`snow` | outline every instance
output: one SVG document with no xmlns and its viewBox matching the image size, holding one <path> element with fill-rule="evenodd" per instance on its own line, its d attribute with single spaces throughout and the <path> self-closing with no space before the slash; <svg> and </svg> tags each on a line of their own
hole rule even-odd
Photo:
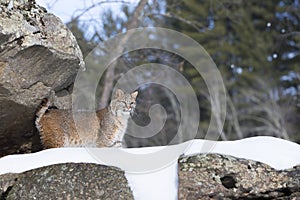
<svg viewBox="0 0 300 200">
<path fill-rule="evenodd" d="M 290 168 L 300 163 L 300 145 L 292 142 L 272 137 L 260 136 L 236 141 L 222 141 L 218 142 L 203 140 L 194 140 L 177 145 L 162 147 L 152 147 L 144 148 L 122 149 L 104 148 L 100 149 L 70 148 L 50 149 L 35 153 L 19 155 L 11 155 L 0 158 L 0 174 L 9 173 L 20 173 L 32 169 L 53 164 L 70 162 L 81 163 L 96 163 L 117 166 L 124 170 L 130 186 L 132 188 L 135 199 L 149 200 L 156 199 L 177 199 L 177 161 L 176 159 L 183 150 L 185 155 L 191 155 L 201 152 L 226 154 L 237 157 L 255 160 L 265 163 L 276 169 L 285 169 Z M 147 161 L 135 158 L 147 157 Z M 141 171 L 141 167 L 145 167 L 145 171 Z M 129 155 L 133 156 L 131 160 Z M 131 167 L 139 166 L 135 168 Z M 168 162 L 163 161 L 168 160 Z"/>
</svg>

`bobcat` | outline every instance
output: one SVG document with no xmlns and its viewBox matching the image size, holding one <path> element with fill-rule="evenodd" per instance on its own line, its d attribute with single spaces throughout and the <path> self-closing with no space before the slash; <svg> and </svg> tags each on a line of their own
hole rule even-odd
<svg viewBox="0 0 300 200">
<path fill-rule="evenodd" d="M 120 89 L 117 89 L 108 107 L 98 111 L 96 113 L 88 111 L 78 111 L 75 113 L 76 119 L 76 127 L 73 117 L 72 110 L 49 109 L 49 101 L 45 102 L 41 106 L 36 115 L 37 117 L 35 122 L 36 126 L 40 133 L 40 137 L 44 148 L 71 147 L 118 147 L 122 146 L 122 140 L 127 127 L 129 117 L 133 114 L 136 104 L 136 99 L 138 92 L 136 91 L 130 94 L 124 92 Z"/>
</svg>

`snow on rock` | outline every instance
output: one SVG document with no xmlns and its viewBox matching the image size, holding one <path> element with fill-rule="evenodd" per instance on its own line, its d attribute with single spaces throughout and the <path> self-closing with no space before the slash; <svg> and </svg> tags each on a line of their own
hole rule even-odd
<svg viewBox="0 0 300 200">
<path fill-rule="evenodd" d="M 289 141 L 273 137 L 265 136 L 260 136 L 234 141 L 212 142 L 216 145 L 212 148 L 211 153 L 217 153 L 229 155 L 241 158 L 249 159 L 265 163 L 278 170 L 290 168 L 296 165 L 300 164 L 300 145 Z M 185 154 L 188 155 L 194 154 L 199 152 L 199 148 L 204 144 L 203 140 L 192 140 L 193 144 L 191 146 Z"/>
<path fill-rule="evenodd" d="M 181 154 L 190 155 L 198 153 L 216 153 L 229 155 L 241 158 L 250 159 L 267 164 L 276 169 L 283 169 L 290 168 L 296 165 L 300 164 L 300 145 L 292 142 L 272 137 L 267 137 L 261 136 L 235 141 L 220 141 L 220 142 L 201 140 L 193 140 L 182 144 L 163 147 L 135 148 L 131 149 L 122 149 L 104 148 L 100 149 L 72 148 L 50 149 L 35 153 L 22 155 L 12 155 L 0 158 L 0 174 L 9 173 L 20 173 L 32 169 L 54 164 L 70 162 L 79 163 L 95 163 L 115 166 L 124 170 L 130 186 L 132 188 L 135 199 L 177 199 L 177 185 L 178 181 L 177 172 L 177 159 Z M 144 172 L 139 169 L 138 171 L 130 170 L 134 166 L 146 166 L 150 166 L 154 163 L 161 163 L 161 165 L 152 165 L 157 168 L 144 170 Z M 169 153 L 171 155 L 167 158 L 177 158 L 171 159 L 167 162 L 164 161 Z M 131 159 L 130 154 L 139 156 Z M 148 157 L 147 161 L 137 158 Z M 162 156 L 160 156 L 160 152 L 164 152 Z M 152 156 L 147 156 L 152 153 Z M 111 158 L 110 161 L 107 157 Z"/>
</svg>

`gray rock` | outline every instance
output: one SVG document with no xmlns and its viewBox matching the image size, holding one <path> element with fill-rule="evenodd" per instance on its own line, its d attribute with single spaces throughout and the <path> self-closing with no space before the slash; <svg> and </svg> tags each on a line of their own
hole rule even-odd
<svg viewBox="0 0 300 200">
<path fill-rule="evenodd" d="M 195 156 L 181 157 L 178 161 L 179 187 L 179 199 L 276 199 L 297 199 L 300 195 L 300 166 L 297 166 L 291 169 L 282 171 L 278 171 L 265 164 L 259 162 L 222 155 L 214 154 L 200 154 Z"/>
<path fill-rule="evenodd" d="M 72 102 L 71 93 L 67 90 L 63 90 L 59 92 L 58 92 L 54 98 L 54 105 L 57 107 L 61 109 L 71 109 L 72 107 L 71 108 Z"/>
<path fill-rule="evenodd" d="M 25 3 L 15 4 L 13 8 L 8 8 L 4 0 L 0 4 L 0 157 L 9 154 L 38 150 L 40 147 L 39 139 L 34 126 L 35 113 L 42 99 L 48 96 L 51 91 L 62 94 L 61 91 L 67 90 L 74 81 L 76 75 L 79 68 L 84 66 L 82 54 L 73 35 L 60 20 L 54 15 L 47 13 L 45 9 L 35 4 L 34 1 L 24 1 Z M 70 107 L 70 98 L 61 96 L 60 95 L 57 107 L 62 106 L 62 108 Z"/>
<path fill-rule="evenodd" d="M 4 198 L 8 193 L 11 189 L 13 185 L 14 185 L 18 178 L 18 174 L 12 173 L 7 173 L 9 174 L 0 175 L 0 194 L 1 194 L 0 198 L 1 200 L 4 199 Z"/>
<path fill-rule="evenodd" d="M 99 199 L 133 199 L 133 196 L 123 172 L 118 168 L 94 164 L 82 163 L 67 163 L 65 164 L 59 164 L 40 168 L 32 170 L 19 174 L 12 174 L 0 175 L 0 187 L 2 194 L 1 198 L 9 200 L 18 199 L 18 200 L 25 199 L 23 200 L 38 199 L 42 200 L 45 199 L 90 199 L 94 200 Z"/>
</svg>

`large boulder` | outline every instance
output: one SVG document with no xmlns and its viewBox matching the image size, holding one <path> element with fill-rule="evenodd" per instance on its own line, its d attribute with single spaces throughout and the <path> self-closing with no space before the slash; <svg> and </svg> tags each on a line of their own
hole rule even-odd
<svg viewBox="0 0 300 200">
<path fill-rule="evenodd" d="M 74 81 L 78 69 L 84 65 L 81 51 L 73 35 L 61 21 L 61 20 L 52 14 L 47 13 L 45 9 L 35 4 L 34 1 L 28 1 L 24 4 L 15 5 L 13 8 L 5 3 L 5 1 L 0 1 L 0 157 L 4 155 L 15 153 L 36 151 L 41 148 L 38 135 L 34 125 L 35 113 L 42 99 L 48 96 L 52 90 L 59 96 L 55 101 L 60 108 L 69 108 L 71 104 L 70 95 L 70 87 Z"/>
<path fill-rule="evenodd" d="M 73 163 L 58 164 L 35 168 L 42 164 L 47 165 L 46 161 L 52 163 L 59 156 L 67 156 L 62 149 L 53 149 L 37 153 L 17 156 L 13 155 L 0 159 L 0 166 L 8 166 L 0 167 L 0 199 L 133 199 L 174 199 L 174 194 L 178 193 L 178 199 L 274 199 L 299 199 L 300 193 L 300 166 L 295 166 L 292 168 L 284 170 L 276 170 L 265 164 L 251 160 L 238 158 L 226 155 L 214 154 L 199 154 L 180 157 L 178 161 L 178 171 L 175 167 L 170 167 L 162 168 L 160 172 L 131 173 L 127 173 L 115 167 L 105 166 L 99 164 L 79 163 L 81 160 L 77 150 L 72 156 L 72 150 L 68 152 L 71 157 L 76 158 Z M 128 160 L 133 165 L 138 165 L 139 160 Z M 102 149 L 104 154 L 109 154 L 113 152 L 108 149 Z M 141 153 L 149 152 L 149 148 L 146 149 L 140 148 Z M 178 192 L 175 186 L 175 180 L 178 180 Z M 11 167 L 12 163 L 18 167 Z M 6 173 L 8 172 L 22 172 L 20 173 Z M 28 162 L 32 165 L 30 170 Z M 85 149 L 82 150 L 87 153 Z"/>
<path fill-rule="evenodd" d="M 250 160 L 238 158 L 226 155 L 214 154 L 197 154 L 199 155 L 181 157 L 178 161 L 178 168 L 179 184 L 178 188 L 179 199 L 263 199 L 295 199 L 300 196 L 300 165 L 290 169 L 278 171 L 265 164 Z"/>
<path fill-rule="evenodd" d="M 0 175 L 0 191 L 1 199 L 82 199 L 133 199 L 133 195 L 123 171 L 115 167 L 84 163 L 68 163 L 64 164 L 59 164 L 40 168 L 17 174 L 8 174 Z"/>
</svg>

